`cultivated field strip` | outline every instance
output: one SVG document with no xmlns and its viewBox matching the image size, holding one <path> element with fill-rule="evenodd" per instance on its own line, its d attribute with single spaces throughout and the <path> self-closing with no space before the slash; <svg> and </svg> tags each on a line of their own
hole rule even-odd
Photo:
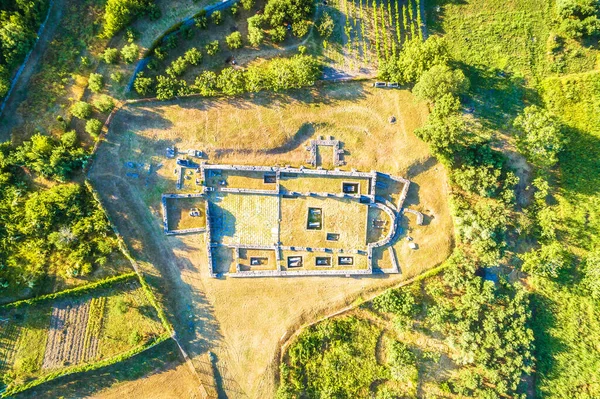
<svg viewBox="0 0 600 399">
<path fill-rule="evenodd" d="M 92 362 L 98 359 L 98 346 L 106 302 L 106 297 L 99 297 L 90 299 L 89 312 L 84 341 L 84 362 Z"/>
<path fill-rule="evenodd" d="M 43 369 L 49 369 L 62 367 L 68 365 L 75 365 L 84 361 L 86 357 L 85 350 L 85 340 L 90 308 L 90 301 L 72 303 L 62 302 L 53 307 L 48 334 L 48 339 L 43 361 L 42 366 Z"/>
<path fill-rule="evenodd" d="M 9 370 L 10 370 L 14 362 L 19 340 L 21 333 L 21 327 L 15 323 L 7 322 L 0 322 L 0 375 L 2 375 Z"/>
<path fill-rule="evenodd" d="M 360 70 L 396 56 L 405 40 L 422 36 L 421 26 L 423 22 L 420 10 L 420 0 L 395 1 L 391 0 L 338 0 L 332 4 L 345 16 L 337 22 L 344 26 L 340 27 L 341 42 L 338 47 L 334 45 L 326 46 L 325 53 L 334 63 L 341 64 L 345 68 L 351 70 Z"/>
</svg>

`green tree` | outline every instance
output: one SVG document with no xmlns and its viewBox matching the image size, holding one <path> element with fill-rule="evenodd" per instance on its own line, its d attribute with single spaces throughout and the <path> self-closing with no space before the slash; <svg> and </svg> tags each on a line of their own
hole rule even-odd
<svg viewBox="0 0 600 399">
<path fill-rule="evenodd" d="M 521 256 L 523 263 L 522 267 L 523 271 L 546 278 L 552 278 L 556 279 L 570 267 L 570 261 L 568 253 L 560 243 L 555 241 L 548 244 L 543 244 L 538 250 L 534 250 L 526 253 Z"/>
<path fill-rule="evenodd" d="M 245 79 L 243 71 L 230 67 L 222 70 L 220 74 L 217 79 L 217 86 L 224 94 L 232 96 L 243 93 L 245 90 Z"/>
<path fill-rule="evenodd" d="M 263 43 L 264 39 L 264 34 L 262 29 L 254 27 L 249 27 L 248 30 L 248 41 L 252 46 L 257 47 L 261 45 Z"/>
<path fill-rule="evenodd" d="M 166 74 L 173 78 L 180 76 L 184 73 L 188 65 L 188 63 L 184 57 L 185 56 L 180 56 L 171 63 L 169 67 L 166 68 Z"/>
<path fill-rule="evenodd" d="M 199 28 L 200 29 L 206 29 L 208 25 L 208 19 L 206 15 L 206 12 L 203 8 L 194 19 L 195 23 L 195 26 Z"/>
<path fill-rule="evenodd" d="M 156 95 L 157 99 L 162 100 L 167 100 L 172 98 L 177 94 L 180 87 L 180 82 L 176 79 L 172 77 L 168 76 L 157 76 L 156 79 L 157 80 Z"/>
<path fill-rule="evenodd" d="M 143 72 L 139 72 L 134 82 L 134 88 L 137 93 L 141 96 L 145 96 L 152 92 L 153 79 L 149 77 L 144 76 Z"/>
<path fill-rule="evenodd" d="M 97 119 L 92 118 L 86 122 L 85 131 L 93 137 L 97 139 L 101 131 L 103 125 L 102 122 Z"/>
<path fill-rule="evenodd" d="M 119 55 L 119 50 L 115 48 L 108 48 L 103 52 L 102 59 L 108 64 L 114 64 L 118 61 Z"/>
<path fill-rule="evenodd" d="M 465 92 L 469 87 L 469 82 L 462 71 L 458 69 L 453 69 L 443 63 L 439 65 L 435 65 L 423 73 L 414 87 L 413 92 L 417 98 L 435 103 L 439 99 L 449 94 L 455 96 Z"/>
<path fill-rule="evenodd" d="M 104 24 L 103 37 L 110 38 L 113 36 L 119 31 L 131 23 L 136 17 L 145 13 L 156 14 L 158 10 L 154 5 L 153 0 L 107 0 L 104 15 Z"/>
<path fill-rule="evenodd" d="M 328 39 L 332 34 L 334 30 L 335 26 L 334 21 L 329 12 L 325 11 L 321 16 L 317 24 L 317 30 L 320 36 L 324 38 L 324 39 Z"/>
<path fill-rule="evenodd" d="M 91 91 L 95 93 L 99 93 L 102 89 L 104 85 L 103 75 L 95 73 L 91 73 L 89 76 L 88 83 L 88 87 Z"/>
<path fill-rule="evenodd" d="M 138 57 L 139 47 L 134 43 L 130 43 L 132 44 L 125 45 L 121 50 L 121 55 L 123 59 L 126 63 L 133 63 Z"/>
<path fill-rule="evenodd" d="M 278 26 L 273 29 L 270 32 L 271 37 L 272 41 L 277 43 L 285 40 L 287 35 L 287 31 L 285 27 L 283 26 Z"/>
<path fill-rule="evenodd" d="M 96 99 L 93 103 L 95 108 L 99 110 L 100 112 L 105 113 L 110 113 L 113 109 L 115 106 L 115 104 L 113 100 L 110 96 L 106 95 L 102 95 Z"/>
<path fill-rule="evenodd" d="M 515 119 L 514 124 L 517 140 L 517 145 L 519 149 L 527 158 L 530 162 L 539 167 L 544 168 L 550 168 L 556 164 L 558 160 L 558 155 L 564 147 L 565 143 L 561 125 L 556 118 L 552 116 L 549 112 L 536 106 L 529 106 Z"/>
<path fill-rule="evenodd" d="M 600 35 L 600 3 L 596 0 L 556 0 L 557 18 L 560 32 L 566 36 L 573 39 L 580 39 L 585 37 L 596 36 Z"/>
<path fill-rule="evenodd" d="M 286 22 L 292 24 L 301 20 L 309 20 L 314 10 L 314 2 L 311 0 L 268 0 L 264 10 L 264 14 L 270 25 L 273 27 L 281 26 Z"/>
<path fill-rule="evenodd" d="M 92 108 L 91 105 L 83 101 L 78 101 L 72 106 L 71 111 L 72 115 L 80 119 L 86 119 L 90 117 L 92 112 Z"/>
<path fill-rule="evenodd" d="M 112 73 L 111 72 L 110 79 L 113 81 L 117 83 L 121 83 L 123 79 L 123 75 L 121 72 L 117 71 Z"/>
<path fill-rule="evenodd" d="M 237 31 L 236 32 L 232 32 L 230 35 L 226 36 L 225 40 L 227 44 L 230 49 L 238 49 L 242 47 L 243 45 L 241 32 Z"/>
<path fill-rule="evenodd" d="M 442 65 L 447 63 L 449 57 L 445 42 L 440 36 L 431 36 L 423 42 L 418 38 L 411 39 L 404 43 L 402 49 L 396 59 L 392 58 L 381 63 L 379 70 L 379 77 L 384 80 L 397 82 L 401 84 L 416 83 L 424 72 L 436 65 Z"/>
<path fill-rule="evenodd" d="M 219 25 L 222 23 L 223 19 L 223 17 L 221 11 L 217 11 L 219 10 L 212 12 L 210 18 L 211 16 L 211 20 L 215 25 Z"/>
<path fill-rule="evenodd" d="M 194 84 L 191 88 L 203 96 L 213 96 L 217 94 L 217 76 L 214 72 L 210 71 L 204 71 L 196 77 Z"/>
<path fill-rule="evenodd" d="M 292 25 L 292 31 L 295 37 L 301 38 L 307 35 L 309 31 L 310 27 L 310 21 L 304 20 L 297 20 L 299 21 L 295 21 Z"/>
<path fill-rule="evenodd" d="M 218 40 L 214 40 L 214 41 L 208 43 L 205 47 L 206 51 L 208 55 L 213 56 L 218 53 L 220 49 Z"/>
<path fill-rule="evenodd" d="M 234 17 L 238 15 L 239 11 L 239 8 L 237 3 L 234 3 L 230 8 L 231 13 Z"/>
<path fill-rule="evenodd" d="M 389 289 L 373 300 L 373 307 L 380 312 L 392 313 L 399 316 L 408 317 L 414 316 L 416 312 L 415 299 L 413 295 L 408 290 L 398 289 Z"/>
<path fill-rule="evenodd" d="M 184 57 L 184 58 L 189 64 L 193 65 L 197 65 L 201 62 L 202 58 L 202 53 L 195 47 L 193 47 L 185 52 Z"/>
<path fill-rule="evenodd" d="M 255 2 L 255 0 L 240 0 L 240 3 L 243 9 L 248 11 L 249 10 L 254 6 Z"/>
</svg>

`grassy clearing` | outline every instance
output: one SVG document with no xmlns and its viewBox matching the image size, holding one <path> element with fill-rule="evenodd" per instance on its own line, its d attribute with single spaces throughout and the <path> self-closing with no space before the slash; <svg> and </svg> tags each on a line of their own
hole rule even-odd
<svg viewBox="0 0 600 399">
<path fill-rule="evenodd" d="M 84 296 L 73 299 L 60 298 L 50 302 L 41 302 L 30 306 L 2 309 L 0 318 L 7 320 L 2 323 L 0 334 L 3 345 L 0 348 L 0 358 L 5 360 L 2 367 L 10 386 L 18 386 L 43 377 L 51 372 L 65 371 L 72 367 L 108 359 L 145 343 L 164 332 L 164 328 L 141 287 L 137 281 L 125 281 L 112 286 L 100 289 Z"/>
<path fill-rule="evenodd" d="M 90 176 L 110 214 L 115 216 L 115 222 L 149 275 L 178 276 L 154 281 L 169 299 L 168 305 L 178 332 L 188 334 L 189 304 L 197 318 L 210 327 L 191 335 L 185 348 L 194 356 L 210 348 L 217 356 L 236 392 L 244 391 L 249 397 L 273 397 L 275 371 L 273 362 L 281 336 L 306 321 L 350 303 L 360 297 L 421 273 L 442 262 L 452 247 L 452 223 L 448 213 L 446 176 L 444 170 L 430 156 L 427 146 L 411 133 L 427 116 L 427 107 L 415 101 L 410 92 L 399 90 L 374 90 L 362 82 L 341 85 L 317 87 L 281 95 L 264 93 L 232 99 L 186 99 L 178 102 L 154 103 L 126 107 L 116 115 L 105 143 L 101 145 Z M 427 225 L 415 228 L 414 237 L 421 231 L 428 232 L 419 238 L 420 248 L 405 258 L 398 256 L 404 274 L 381 277 L 356 278 L 332 277 L 241 279 L 213 279 L 208 276 L 204 238 L 196 236 L 165 237 L 161 229 L 159 187 L 174 187 L 174 161 L 164 159 L 165 147 L 196 148 L 206 152 L 210 163 L 302 166 L 307 156 L 304 141 L 320 136 L 333 136 L 344 143 L 346 166 L 341 169 L 375 170 L 410 178 L 413 183 L 409 195 L 409 206 L 428 212 Z M 126 179 L 123 163 L 127 161 L 165 163 L 152 178 L 156 181 L 149 186 Z M 218 248 L 216 255 L 230 260 L 224 263 L 233 265 L 232 251 Z M 387 122 L 390 115 L 397 116 L 396 125 Z"/>
</svg>

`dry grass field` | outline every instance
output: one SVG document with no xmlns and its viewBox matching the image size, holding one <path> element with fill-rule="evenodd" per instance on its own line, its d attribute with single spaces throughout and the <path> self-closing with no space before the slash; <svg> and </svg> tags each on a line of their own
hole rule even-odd
<svg viewBox="0 0 600 399">
<path fill-rule="evenodd" d="M 365 178 L 353 178 L 330 176 L 326 178 L 315 176 L 306 175 L 302 176 L 296 174 L 284 173 L 281 177 L 281 184 L 283 188 L 288 191 L 293 191 L 303 193 L 309 192 L 326 193 L 333 193 L 335 194 L 343 192 L 342 187 L 342 183 L 359 183 L 359 189 L 358 193 L 364 195 L 368 194 L 369 188 L 369 179 Z"/>
<path fill-rule="evenodd" d="M 211 225 L 212 232 L 211 236 L 212 240 L 228 245 L 237 244 L 271 245 L 277 241 L 278 197 L 272 195 L 218 193 L 210 196 L 209 212 L 212 218 Z"/>
<path fill-rule="evenodd" d="M 148 103 L 126 107 L 116 115 L 106 140 L 101 146 L 90 172 L 90 178 L 102 197 L 103 203 L 140 264 L 160 293 L 183 346 L 194 359 L 209 350 L 216 355 L 222 389 L 231 397 L 267 398 L 273 396 L 280 340 L 299 325 L 352 302 L 363 296 L 419 274 L 443 261 L 451 251 L 453 230 L 447 203 L 447 182 L 444 170 L 430 155 L 427 146 L 413 135 L 413 130 L 424 122 L 427 114 L 426 105 L 415 102 L 410 92 L 398 90 L 376 90 L 361 82 L 291 92 L 287 95 L 262 94 L 232 99 L 186 99 L 178 102 Z M 213 279 L 208 276 L 204 235 L 168 237 L 162 233 L 158 189 L 174 187 L 174 161 L 163 158 L 166 145 L 176 145 L 181 148 L 196 148 L 207 152 L 209 162 L 260 165 L 302 165 L 308 155 L 302 144 L 320 135 L 334 137 L 344 143 L 347 165 L 342 169 L 375 170 L 409 178 L 413 181 L 406 204 L 427 214 L 424 226 L 418 226 L 410 219 L 411 234 L 419 244 L 419 250 L 407 252 L 402 245 L 397 252 L 403 273 L 399 275 L 356 277 L 303 277 L 299 278 Z M 124 178 L 125 171 L 114 167 L 126 161 L 164 163 L 147 187 L 143 182 Z M 387 123 L 390 115 L 397 117 L 396 124 Z M 218 253 L 227 259 L 232 254 Z M 388 251 L 379 255 L 386 259 Z"/>
<path fill-rule="evenodd" d="M 280 239 L 283 246 L 296 246 L 325 248 L 366 249 L 366 229 L 368 206 L 356 200 L 332 198 L 299 197 L 294 199 L 286 198 L 281 198 L 281 212 Z M 322 210 L 322 228 L 318 230 L 311 230 L 307 229 L 308 208 L 317 208 Z M 327 233 L 334 233 L 339 234 L 339 241 L 327 241 Z"/>
<path fill-rule="evenodd" d="M 190 198 L 167 198 L 167 212 L 168 216 L 169 230 L 179 230 L 195 228 L 202 228 L 206 227 L 206 200 L 196 197 Z M 199 213 L 199 216 L 190 216 L 191 209 L 197 209 Z"/>
</svg>

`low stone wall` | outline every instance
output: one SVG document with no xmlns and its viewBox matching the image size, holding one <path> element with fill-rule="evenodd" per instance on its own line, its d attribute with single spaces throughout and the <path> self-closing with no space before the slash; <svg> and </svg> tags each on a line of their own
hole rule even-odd
<svg viewBox="0 0 600 399">
<path fill-rule="evenodd" d="M 402 210 L 405 213 L 410 213 L 415 215 L 416 217 L 416 221 L 417 225 L 422 225 L 424 220 L 424 216 L 421 212 L 414 210 L 406 208 Z"/>
<path fill-rule="evenodd" d="M 360 269 L 340 270 L 310 270 L 288 271 L 271 270 L 251 271 L 241 271 L 236 273 L 228 274 L 229 277 L 241 278 L 248 277 L 271 277 L 280 276 L 278 277 L 287 276 L 338 276 L 365 275 L 372 274 L 371 268 L 359 270 Z"/>
</svg>

